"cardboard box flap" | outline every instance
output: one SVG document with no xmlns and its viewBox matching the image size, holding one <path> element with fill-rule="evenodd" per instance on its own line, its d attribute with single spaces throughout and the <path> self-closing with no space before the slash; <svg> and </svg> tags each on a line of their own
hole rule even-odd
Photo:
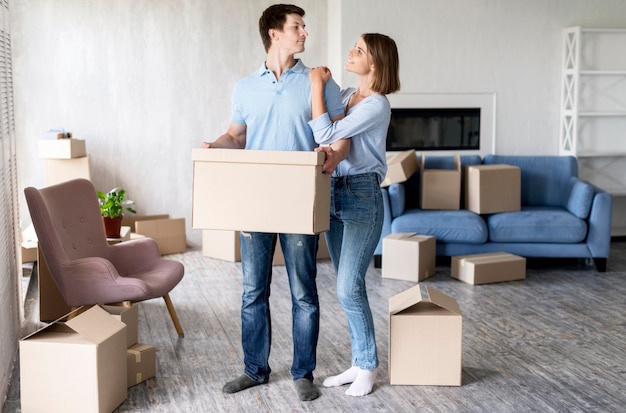
<svg viewBox="0 0 626 413">
<path fill-rule="evenodd" d="M 258 164 L 276 164 L 299 165 L 323 165 L 326 156 L 324 152 L 306 151 L 275 151 L 253 150 L 221 149 L 216 149 L 194 148 L 192 151 L 192 161 L 219 162 L 223 162 L 228 163 L 232 162 Z"/>
<path fill-rule="evenodd" d="M 423 302 L 428 302 L 448 311 L 459 314 L 461 313 L 457 303 L 453 298 L 427 286 L 417 285 L 389 298 L 389 314 L 393 315 L 403 311 Z M 432 305 L 422 306 L 419 308 L 429 311 L 433 311 Z"/>
<path fill-rule="evenodd" d="M 521 257 L 517 257 L 512 254 L 498 252 L 494 253 L 489 253 L 466 256 L 459 259 L 459 264 L 464 265 L 470 263 L 477 265 L 488 263 L 492 263 L 509 262 L 517 258 L 522 259 Z"/>
<path fill-rule="evenodd" d="M 109 314 L 106 310 L 98 306 L 93 306 L 80 315 L 68 320 L 65 324 L 81 335 L 88 338 L 95 343 L 100 343 L 109 338 L 111 334 L 126 328 L 125 324 Z"/>
<path fill-rule="evenodd" d="M 84 307 L 82 306 L 74 310 L 69 313 L 62 316 L 41 327 L 33 332 L 23 337 L 22 340 L 25 340 L 31 337 L 36 335 L 42 331 L 46 330 L 55 331 L 70 332 L 74 332 L 74 330 L 66 326 L 62 321 L 66 321 L 69 316 L 74 314 L 77 315 L 83 311 Z"/>
</svg>

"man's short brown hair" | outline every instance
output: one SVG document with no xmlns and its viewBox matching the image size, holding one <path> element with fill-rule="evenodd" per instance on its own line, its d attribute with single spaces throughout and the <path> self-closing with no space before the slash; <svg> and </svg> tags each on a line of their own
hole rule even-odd
<svg viewBox="0 0 626 413">
<path fill-rule="evenodd" d="M 269 29 L 274 29 L 283 30 L 283 27 L 286 21 L 286 16 L 290 14 L 296 14 L 302 17 L 305 15 L 305 11 L 298 6 L 286 4 L 276 4 L 267 8 L 263 13 L 259 20 L 259 31 L 266 52 L 268 51 L 271 45 L 271 39 L 269 33 Z"/>
</svg>

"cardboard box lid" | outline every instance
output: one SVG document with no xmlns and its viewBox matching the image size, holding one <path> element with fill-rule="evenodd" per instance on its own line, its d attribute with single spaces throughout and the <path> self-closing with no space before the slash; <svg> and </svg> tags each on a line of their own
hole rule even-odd
<svg viewBox="0 0 626 413">
<path fill-rule="evenodd" d="M 434 289 L 427 286 L 417 285 L 389 298 L 389 312 L 390 316 L 401 312 L 420 303 L 429 303 L 444 310 L 453 315 L 461 315 L 460 309 L 455 299 Z"/>
<path fill-rule="evenodd" d="M 192 149 L 192 161 L 236 163 L 271 164 L 304 165 L 323 165 L 326 156 L 324 152 L 306 151 L 275 151 L 253 150 L 221 149 L 216 148 L 212 149 L 198 148 Z"/>
<path fill-rule="evenodd" d="M 453 258 L 458 260 L 461 265 L 465 263 L 471 263 L 476 265 L 485 264 L 516 261 L 523 260 L 525 261 L 525 258 L 510 253 L 504 252 L 494 252 L 492 253 L 487 253 L 470 255 L 453 257 Z"/>
<path fill-rule="evenodd" d="M 45 331 L 65 333 L 75 333 L 84 338 L 89 342 L 95 344 L 100 344 L 114 334 L 121 330 L 126 328 L 125 324 L 110 315 L 107 311 L 96 305 L 82 312 L 82 307 L 26 336 L 21 340 L 27 340 L 36 336 Z M 65 319 L 70 315 L 78 312 L 79 314 L 61 324 L 61 321 Z"/>
</svg>

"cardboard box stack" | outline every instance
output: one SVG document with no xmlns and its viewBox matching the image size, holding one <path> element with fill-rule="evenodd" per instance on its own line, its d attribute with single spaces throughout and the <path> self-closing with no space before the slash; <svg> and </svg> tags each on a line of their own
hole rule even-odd
<svg viewBox="0 0 626 413">
<path fill-rule="evenodd" d="M 504 252 L 477 254 L 462 256 L 454 256 L 451 260 L 451 277 L 473 285 L 481 284 L 492 283 L 525 279 L 526 263 L 526 259 L 516 255 Z"/>
<path fill-rule="evenodd" d="M 197 148 L 192 150 L 192 158 L 194 165 L 192 227 L 198 229 L 235 230 L 284 233 L 312 234 L 329 230 L 330 214 L 330 175 L 321 172 L 326 155 L 322 152 L 215 149 L 205 149 Z"/>
<path fill-rule="evenodd" d="M 382 264 L 381 273 L 383 278 L 388 278 L 418 282 L 427 279 L 435 274 L 436 247 L 435 237 L 431 236 L 420 235 L 415 233 L 393 233 L 383 238 L 382 253 Z"/>
<path fill-rule="evenodd" d="M 427 286 L 418 285 L 389 298 L 389 349 L 388 362 L 390 385 L 427 385 L 460 386 L 462 369 L 462 314 L 455 299 Z"/>
<path fill-rule="evenodd" d="M 455 169 L 425 169 L 425 156 L 422 152 L 420 166 L 420 207 L 423 209 L 460 210 L 461 184 L 461 170 L 460 155 L 454 154 Z"/>
<path fill-rule="evenodd" d="M 71 134 L 63 132 L 45 134 L 46 139 L 38 141 L 38 150 L 40 158 L 44 159 L 44 173 L 45 185 L 48 186 L 74 179 L 80 178 L 91 179 L 90 168 L 90 161 L 87 155 L 85 140 L 70 138 Z"/>
<path fill-rule="evenodd" d="M 418 168 L 418 163 L 415 150 L 408 150 L 387 156 L 387 172 L 385 178 L 381 184 L 382 188 L 395 183 L 404 182 L 416 172 Z"/>
<path fill-rule="evenodd" d="M 465 208 L 479 214 L 487 214 L 501 212 L 519 211 L 521 208 L 521 175 L 520 168 L 516 166 L 497 164 L 479 165 L 468 166 L 465 171 Z"/>
</svg>

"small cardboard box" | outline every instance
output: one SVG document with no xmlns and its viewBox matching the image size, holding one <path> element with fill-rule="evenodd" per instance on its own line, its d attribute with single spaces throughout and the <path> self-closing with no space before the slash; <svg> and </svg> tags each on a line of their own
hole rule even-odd
<svg viewBox="0 0 626 413">
<path fill-rule="evenodd" d="M 381 184 L 381 187 L 385 187 L 395 183 L 399 183 L 405 181 L 416 172 L 419 167 L 415 150 L 409 150 L 400 152 L 387 157 L 387 172 L 385 178 Z"/>
<path fill-rule="evenodd" d="M 125 324 L 111 316 L 100 307 L 94 306 L 65 322 L 55 321 L 19 341 L 21 412 L 44 412 L 55 410 L 66 412 L 87 413 L 93 412 L 106 413 L 114 411 L 127 397 L 126 328 Z"/>
<path fill-rule="evenodd" d="M 45 185 L 48 186 L 68 181 L 74 179 L 83 178 L 91 181 L 90 166 L 90 160 L 89 156 L 83 156 L 83 157 L 68 159 L 44 159 L 44 171 Z"/>
<path fill-rule="evenodd" d="M 33 241 L 23 241 L 21 244 L 21 251 L 22 263 L 35 262 L 37 261 L 38 249 L 38 243 Z"/>
<path fill-rule="evenodd" d="M 451 277 L 475 285 L 479 284 L 492 283 L 525 279 L 526 269 L 526 259 L 516 255 L 504 252 L 477 254 L 462 256 L 455 256 L 451 258 Z"/>
<path fill-rule="evenodd" d="M 186 243 L 185 222 L 185 218 L 179 218 L 175 219 L 140 220 L 135 222 L 136 233 L 152 238 L 156 241 L 159 246 L 160 251 L 162 255 L 186 252 L 187 247 Z"/>
<path fill-rule="evenodd" d="M 394 296 L 389 299 L 389 377 L 391 385 L 427 385 L 460 386 L 462 370 L 462 314 L 455 299 L 434 289 L 419 284 Z"/>
<path fill-rule="evenodd" d="M 169 219 L 169 214 L 144 215 L 127 214 L 123 216 L 122 225 L 125 226 L 129 226 L 131 230 L 131 233 L 136 233 L 136 222 L 139 221 L 152 220 Z"/>
<path fill-rule="evenodd" d="M 127 328 L 127 348 L 129 348 L 138 342 L 138 304 L 133 304 L 129 307 L 121 305 L 103 305 L 102 308 L 106 310 L 113 317 L 123 322 Z"/>
<path fill-rule="evenodd" d="M 318 249 L 316 257 L 317 260 L 324 259 L 329 259 L 330 255 L 324 234 L 319 235 Z M 275 266 L 280 266 L 285 265 L 285 261 L 280 242 L 278 238 L 274 254 L 272 265 Z"/>
<path fill-rule="evenodd" d="M 70 138 L 66 139 L 54 139 L 40 140 L 38 143 L 39 157 L 45 159 L 67 159 L 78 158 L 86 156 L 86 149 L 85 140 Z"/>
<path fill-rule="evenodd" d="M 502 212 L 519 211 L 521 208 L 521 176 L 520 167 L 502 164 L 491 164 L 489 165 L 480 165 L 468 166 L 465 171 L 465 208 L 479 214 L 488 214 Z"/>
<path fill-rule="evenodd" d="M 192 226 L 197 229 L 209 229 L 308 234 L 320 233 L 328 230 L 330 221 L 330 175 L 321 172 L 325 157 L 324 152 L 215 149 L 207 149 L 197 148 L 192 150 L 192 159 L 194 164 Z"/>
<path fill-rule="evenodd" d="M 203 256 L 231 262 L 240 262 L 241 260 L 239 231 L 225 230 L 203 230 L 202 235 L 202 254 Z"/>
<path fill-rule="evenodd" d="M 436 242 L 435 237 L 431 236 L 421 235 L 414 233 L 391 233 L 383 239 L 382 252 L 382 264 L 381 273 L 383 278 L 388 278 L 418 282 L 427 279 L 435 274 L 436 247 Z"/>
<path fill-rule="evenodd" d="M 49 322 L 59 319 L 70 312 L 71 308 L 65 301 L 53 279 L 46 261 L 41 249 L 38 249 L 37 269 L 38 273 L 39 305 L 39 309 L 40 321 Z"/>
<path fill-rule="evenodd" d="M 130 387 L 140 383 L 151 378 L 156 376 L 156 349 L 154 346 L 138 343 L 127 349 L 127 386 Z"/>
<path fill-rule="evenodd" d="M 457 154 L 454 155 L 455 168 L 450 170 L 446 169 L 425 169 L 425 156 L 422 152 L 420 166 L 420 208 L 425 209 L 456 210 L 460 209 L 461 185 L 461 169 L 460 156 Z"/>
</svg>

